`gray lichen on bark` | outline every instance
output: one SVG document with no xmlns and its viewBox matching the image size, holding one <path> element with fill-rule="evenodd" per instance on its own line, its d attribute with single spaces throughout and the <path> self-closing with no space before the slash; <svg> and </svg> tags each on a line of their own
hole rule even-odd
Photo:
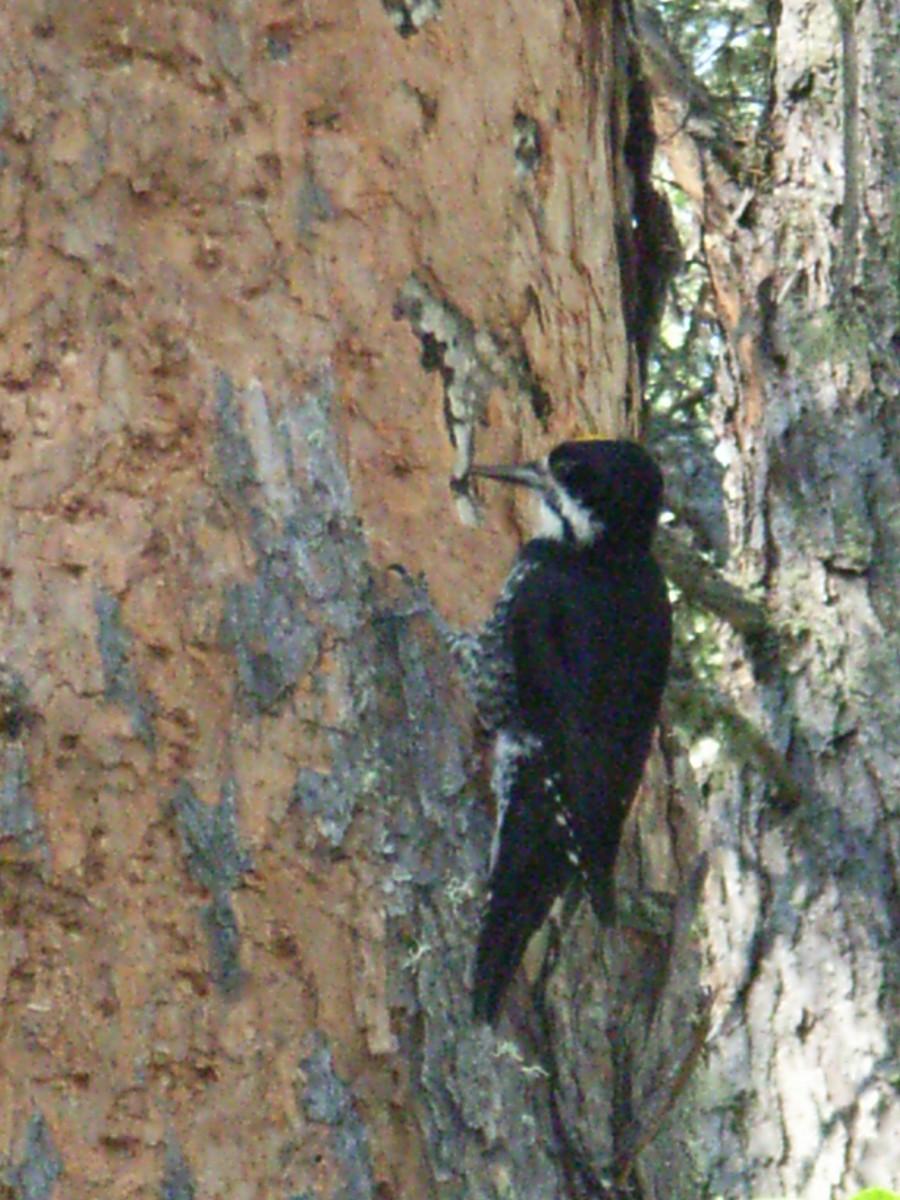
<svg viewBox="0 0 900 1200">
<path fill-rule="evenodd" d="M 64 1161 L 54 1142 L 51 1132 L 41 1112 L 36 1110 L 28 1122 L 21 1154 L 17 1162 L 3 1169 L 0 1177 L 14 1200 L 50 1200 L 57 1181 L 64 1169 Z"/>
</svg>

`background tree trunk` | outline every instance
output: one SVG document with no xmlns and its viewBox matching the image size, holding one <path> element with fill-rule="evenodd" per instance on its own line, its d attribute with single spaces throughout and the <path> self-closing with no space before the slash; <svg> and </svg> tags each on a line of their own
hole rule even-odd
<svg viewBox="0 0 900 1200">
<path fill-rule="evenodd" d="M 896 598 L 900 586 L 898 284 L 897 194 L 900 25 L 896 3 L 849 5 L 787 0 L 777 10 L 766 177 L 739 186 L 699 131 L 694 102 L 650 52 L 658 131 L 675 179 L 695 203 L 718 318 L 725 337 L 714 414 L 728 525 L 728 572 L 764 596 L 775 638 L 740 638 L 723 623 L 718 626 L 719 687 L 769 747 L 711 723 L 704 753 L 694 756 L 703 789 L 710 869 L 703 895 L 703 981 L 713 999 L 708 1049 L 663 1133 L 641 1159 L 647 1195 L 845 1197 L 861 1186 L 900 1186 L 900 1103 L 895 1082 L 898 1038 L 898 829 L 900 646 Z"/>
<path fill-rule="evenodd" d="M 387 564 L 425 572 L 442 613 L 461 624 L 484 614 L 517 543 L 514 512 L 473 531 L 456 517 L 448 485 L 477 430 L 486 456 L 542 450 L 572 430 L 620 433 L 637 423 L 638 362 L 621 307 L 620 271 L 633 272 L 626 158 L 637 154 L 623 14 L 616 7 L 572 4 L 379 3 L 78 5 L 23 0 L 0 11 L 0 188 L 4 631 L 0 972 L 0 1132 L 5 1186 L 17 1197 L 553 1196 L 564 1187 L 544 1078 L 515 1046 L 471 1026 L 466 985 L 491 828 L 466 708 L 426 616 L 406 615 L 409 597 L 386 586 Z"/>
</svg>

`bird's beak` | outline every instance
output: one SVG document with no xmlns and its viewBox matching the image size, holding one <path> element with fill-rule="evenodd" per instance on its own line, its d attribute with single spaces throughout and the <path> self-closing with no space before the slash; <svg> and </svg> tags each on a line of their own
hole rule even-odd
<svg viewBox="0 0 900 1200">
<path fill-rule="evenodd" d="M 540 491 L 546 491 L 550 481 L 546 465 L 541 461 L 515 465 L 471 465 L 470 474 L 475 476 L 526 487 Z"/>
</svg>

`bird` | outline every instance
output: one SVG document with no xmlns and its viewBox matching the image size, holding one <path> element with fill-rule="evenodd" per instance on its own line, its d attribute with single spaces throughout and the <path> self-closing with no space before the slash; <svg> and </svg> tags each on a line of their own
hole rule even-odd
<svg viewBox="0 0 900 1200">
<path fill-rule="evenodd" d="M 454 650 L 473 689 L 478 716 L 492 742 L 491 785 L 497 809 L 487 889 L 472 975 L 474 1020 L 497 1026 L 505 994 L 532 936 L 545 921 L 555 900 L 574 885 L 586 892 L 599 922 L 609 926 L 615 915 L 613 873 L 624 822 L 641 780 L 658 716 L 671 653 L 671 610 L 664 576 L 651 550 L 663 501 L 663 478 L 651 455 L 633 441 L 589 438 L 563 441 L 542 460 L 515 465 L 472 465 L 473 476 L 529 488 L 538 499 L 534 535 L 523 545 L 483 628 L 458 638 Z"/>
</svg>

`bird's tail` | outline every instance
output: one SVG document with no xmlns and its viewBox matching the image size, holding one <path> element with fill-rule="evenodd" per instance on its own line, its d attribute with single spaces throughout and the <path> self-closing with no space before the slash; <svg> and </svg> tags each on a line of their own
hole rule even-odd
<svg viewBox="0 0 900 1200">
<path fill-rule="evenodd" d="M 499 1017 L 502 1000 L 532 936 L 543 923 L 563 882 L 555 878 L 540 879 L 540 873 L 535 869 L 526 885 L 519 880 L 507 884 L 502 894 L 492 894 L 483 920 L 475 958 L 473 990 L 473 1015 L 476 1020 L 495 1025 Z"/>
</svg>

